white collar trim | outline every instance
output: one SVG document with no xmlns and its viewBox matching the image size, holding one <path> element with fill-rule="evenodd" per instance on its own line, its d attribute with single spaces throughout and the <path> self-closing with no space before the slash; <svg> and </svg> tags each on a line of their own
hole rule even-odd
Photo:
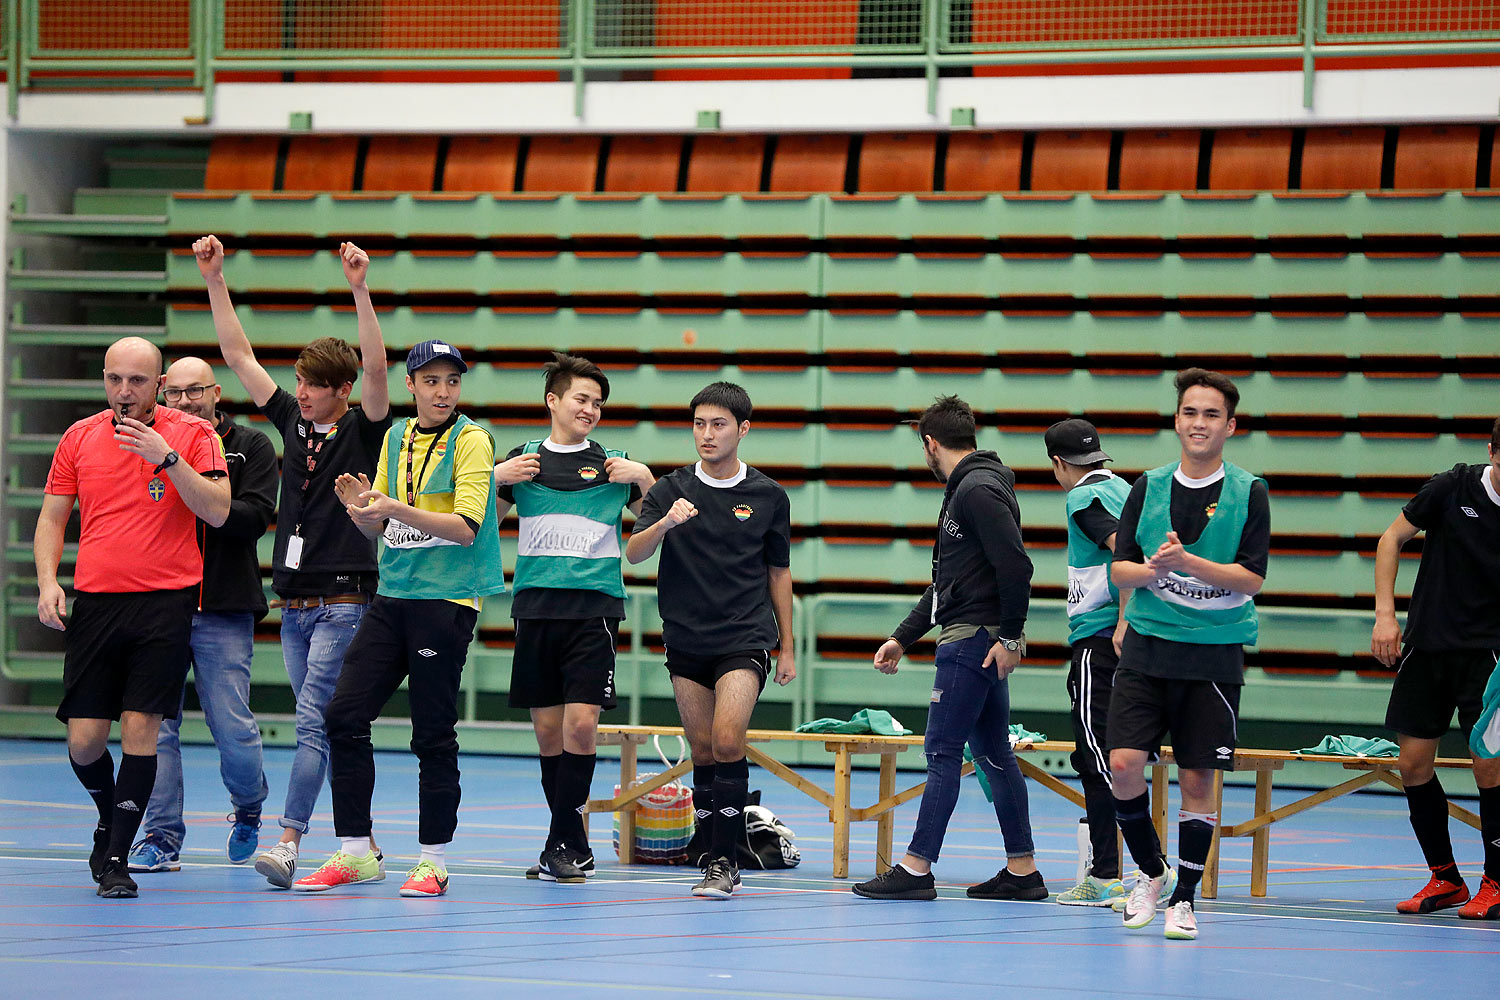
<svg viewBox="0 0 1500 1000">
<path fill-rule="evenodd" d="M 728 479 L 716 479 L 709 476 L 703 471 L 701 460 L 694 465 L 694 474 L 696 478 L 708 486 L 718 489 L 727 489 L 738 485 L 743 482 L 747 475 L 748 467 L 744 462 L 740 461 L 737 473 Z"/>
<path fill-rule="evenodd" d="M 324 423 L 313 422 L 312 425 L 314 432 L 325 435 L 337 425 L 337 421 L 334 422 Z"/>
<path fill-rule="evenodd" d="M 1175 481 L 1187 488 L 1197 489 L 1209 486 L 1225 478 L 1225 470 L 1222 464 L 1217 470 L 1208 476 L 1198 479 L 1187 477 L 1179 468 L 1175 470 L 1173 476 Z"/>
<path fill-rule="evenodd" d="M 574 453 L 586 450 L 591 446 L 591 441 L 587 438 L 578 444 L 568 445 L 557 443 L 549 437 L 543 442 L 542 446 L 555 453 Z"/>
<path fill-rule="evenodd" d="M 1481 471 L 1480 478 L 1484 488 L 1489 498 L 1496 506 L 1500 506 L 1500 492 L 1497 492 L 1492 480 L 1494 465 L 1486 465 Z"/>
<path fill-rule="evenodd" d="M 1114 477 L 1115 474 L 1109 469 L 1099 469 L 1090 471 L 1075 484 L 1075 487 L 1084 485 L 1092 481 L 1104 481 Z"/>
</svg>

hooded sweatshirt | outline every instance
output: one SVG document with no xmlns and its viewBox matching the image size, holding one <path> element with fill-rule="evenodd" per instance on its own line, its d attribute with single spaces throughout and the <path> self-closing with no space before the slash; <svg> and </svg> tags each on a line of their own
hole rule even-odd
<svg viewBox="0 0 1500 1000">
<path fill-rule="evenodd" d="M 891 636 L 905 649 L 935 626 L 949 626 L 962 624 L 997 627 L 1001 637 L 1019 639 L 1027 616 L 1032 564 L 1024 549 L 1019 524 L 1020 512 L 1014 489 L 1014 473 L 991 451 L 975 451 L 962 458 L 949 475 L 938 520 L 939 530 L 933 551 L 932 580 L 916 606 Z"/>
</svg>

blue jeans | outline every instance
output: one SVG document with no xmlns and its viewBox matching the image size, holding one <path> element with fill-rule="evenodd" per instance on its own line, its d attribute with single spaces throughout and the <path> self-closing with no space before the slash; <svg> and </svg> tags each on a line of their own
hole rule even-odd
<svg viewBox="0 0 1500 1000">
<path fill-rule="evenodd" d="M 199 612 L 192 618 L 191 645 L 194 682 L 207 724 L 220 754 L 220 774 L 235 810 L 258 814 L 269 791 L 263 770 L 261 733 L 249 705 L 254 618 L 250 613 Z M 181 705 L 175 717 L 163 719 L 157 739 L 157 776 L 142 824 L 146 835 L 155 837 L 169 853 L 179 853 L 186 834 L 183 816 L 183 780 L 180 743 Z"/>
<path fill-rule="evenodd" d="M 936 672 L 924 739 L 924 752 L 928 761 L 927 781 L 908 853 L 933 863 L 938 860 L 946 829 L 957 802 L 964 744 L 969 742 L 977 765 L 984 770 L 994 794 L 994 807 L 1003 835 L 1007 857 L 1022 857 L 1034 854 L 1026 784 L 1010 747 L 1008 683 L 999 677 L 995 667 L 981 668 L 994 639 L 983 629 L 968 639 L 944 644 L 937 649 Z"/>
<path fill-rule="evenodd" d="M 340 603 L 302 609 L 284 609 L 281 632 L 283 656 L 296 701 L 296 745 L 283 813 L 279 821 L 281 827 L 305 833 L 328 771 L 329 749 L 325 721 L 326 708 L 333 695 L 343 665 L 344 653 L 366 611 L 366 604 Z"/>
</svg>

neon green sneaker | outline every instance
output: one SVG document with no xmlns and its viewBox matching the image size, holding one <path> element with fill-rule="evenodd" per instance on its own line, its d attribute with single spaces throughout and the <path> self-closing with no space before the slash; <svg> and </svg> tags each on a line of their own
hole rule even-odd
<svg viewBox="0 0 1500 1000">
<path fill-rule="evenodd" d="M 1058 894 L 1055 901 L 1064 905 L 1103 907 L 1110 906 L 1115 899 L 1122 899 L 1126 896 L 1123 882 L 1119 879 L 1101 879 L 1088 874 L 1077 885 Z"/>
<path fill-rule="evenodd" d="M 372 850 L 367 856 L 359 857 L 339 851 L 315 871 L 293 883 L 292 888 L 297 891 L 310 892 L 324 891 L 336 887 L 361 883 L 382 881 L 385 877 L 382 854 Z"/>
</svg>

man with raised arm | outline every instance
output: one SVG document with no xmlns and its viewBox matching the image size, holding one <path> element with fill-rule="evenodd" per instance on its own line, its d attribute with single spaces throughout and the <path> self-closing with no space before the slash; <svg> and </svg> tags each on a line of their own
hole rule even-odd
<svg viewBox="0 0 1500 1000">
<path fill-rule="evenodd" d="M 1171 889 L 1163 936 L 1188 941 L 1198 936 L 1193 897 L 1212 845 L 1217 816 L 1214 770 L 1232 770 L 1246 645 L 1256 642 L 1259 624 L 1253 598 L 1262 588 L 1267 570 L 1270 524 L 1268 489 L 1262 479 L 1223 460 L 1224 443 L 1234 434 L 1239 393 L 1232 380 L 1219 373 L 1192 367 L 1176 375 L 1177 402 L 1174 425 L 1181 445 L 1180 460 L 1147 472 L 1132 486 L 1119 518 L 1110 578 L 1120 591 L 1135 590 L 1125 613 L 1127 624 L 1106 727 L 1117 821 L 1139 873 L 1123 908 L 1125 927 L 1140 928 L 1153 921 L 1160 896 Z M 1174 879 L 1150 816 L 1144 769 L 1169 732 L 1178 770 L 1182 804 L 1179 814 L 1179 865 Z"/>
<path fill-rule="evenodd" d="M 771 673 L 771 649 L 778 648 L 774 680 L 783 686 L 795 678 L 790 559 L 790 502 L 783 487 L 738 459 L 738 446 L 750 429 L 751 399 L 741 386 L 717 381 L 702 389 L 690 402 L 698 461 L 659 479 L 646 496 L 625 552 L 632 565 L 644 561 L 660 548 L 657 587 L 668 671 L 693 758 L 693 800 L 698 823 L 707 829 L 702 881 L 692 888 L 693 895 L 727 899 L 740 884 L 736 849 L 744 840 L 748 771 L 745 748 L 751 713 Z"/>
<path fill-rule="evenodd" d="M 1413 830 L 1432 875 L 1423 889 L 1395 906 L 1400 913 L 1419 914 L 1456 906 L 1461 919 L 1500 919 L 1500 759 L 1473 752 L 1484 856 L 1480 887 L 1472 898 L 1455 862 L 1450 834 L 1447 798 L 1434 769 L 1440 738 L 1449 730 L 1456 710 L 1460 728 L 1468 739 L 1484 712 L 1484 693 L 1500 659 L 1500 441 L 1500 420 L 1493 422 L 1486 464 L 1459 464 L 1429 480 L 1383 533 L 1377 549 L 1375 569 L 1376 617 L 1370 648 L 1381 664 L 1398 669 L 1388 704 L 1386 726 L 1396 732 L 1400 751 L 1398 764 Z M 1420 532 L 1426 532 L 1403 635 L 1395 615 L 1395 588 L 1401 548 Z"/>
<path fill-rule="evenodd" d="M 178 712 L 189 661 L 190 631 L 202 580 L 202 558 L 196 538 L 199 518 L 214 528 L 223 525 L 230 512 L 230 492 L 222 449 L 211 423 L 155 402 L 163 380 L 161 351 L 147 340 L 131 337 L 116 341 L 105 353 L 103 376 L 108 408 L 67 428 L 54 455 L 34 536 L 39 618 L 43 625 L 65 632 L 64 691 L 56 716 L 66 724 L 70 764 L 99 812 L 89 864 L 100 898 L 135 898 L 138 893 L 126 860 L 155 781 L 157 735 L 163 716 Z M 66 526 L 76 501 L 80 509 L 80 532 L 73 580 L 77 596 L 71 615 L 58 576 Z M 107 746 L 111 721 L 120 720 L 122 759 L 117 775 Z"/>
<path fill-rule="evenodd" d="M 639 515 L 642 495 L 656 482 L 646 466 L 590 439 L 609 394 L 609 381 L 597 365 L 581 357 L 556 352 L 544 370 L 544 400 L 552 423 L 548 439 L 516 446 L 494 470 L 501 518 L 514 504 L 520 520 L 512 606 L 516 636 L 509 704 L 530 710 L 539 748 L 543 790 L 551 812 L 551 823 L 542 855 L 527 877 L 568 884 L 582 883 L 595 867 L 582 818 L 596 761 L 597 725 L 601 709 L 615 707 L 615 649 L 625 596 L 621 567 L 621 511 L 627 507 Z"/>
<path fill-rule="evenodd" d="M 224 248 L 215 236 L 204 236 L 192 247 L 206 284 L 221 353 L 250 396 L 283 439 L 282 479 L 273 558 L 273 587 L 283 603 L 281 635 L 284 660 L 296 700 L 297 745 L 282 816 L 280 841 L 257 859 L 255 869 L 278 888 L 290 888 L 294 880 L 299 847 L 327 772 L 329 753 L 324 713 L 336 686 L 345 651 L 379 583 L 374 541 L 361 534 L 333 489 L 338 475 L 374 475 L 384 435 L 391 425 L 385 348 L 367 285 L 368 256 L 351 242 L 339 245 L 339 258 L 355 300 L 360 348 L 358 354 L 339 338 L 325 337 L 311 341 L 297 357 L 295 395 L 278 387 L 256 357 L 232 304 L 223 274 Z M 366 383 L 360 406 L 351 406 L 350 395 L 362 369 Z"/>
</svg>

